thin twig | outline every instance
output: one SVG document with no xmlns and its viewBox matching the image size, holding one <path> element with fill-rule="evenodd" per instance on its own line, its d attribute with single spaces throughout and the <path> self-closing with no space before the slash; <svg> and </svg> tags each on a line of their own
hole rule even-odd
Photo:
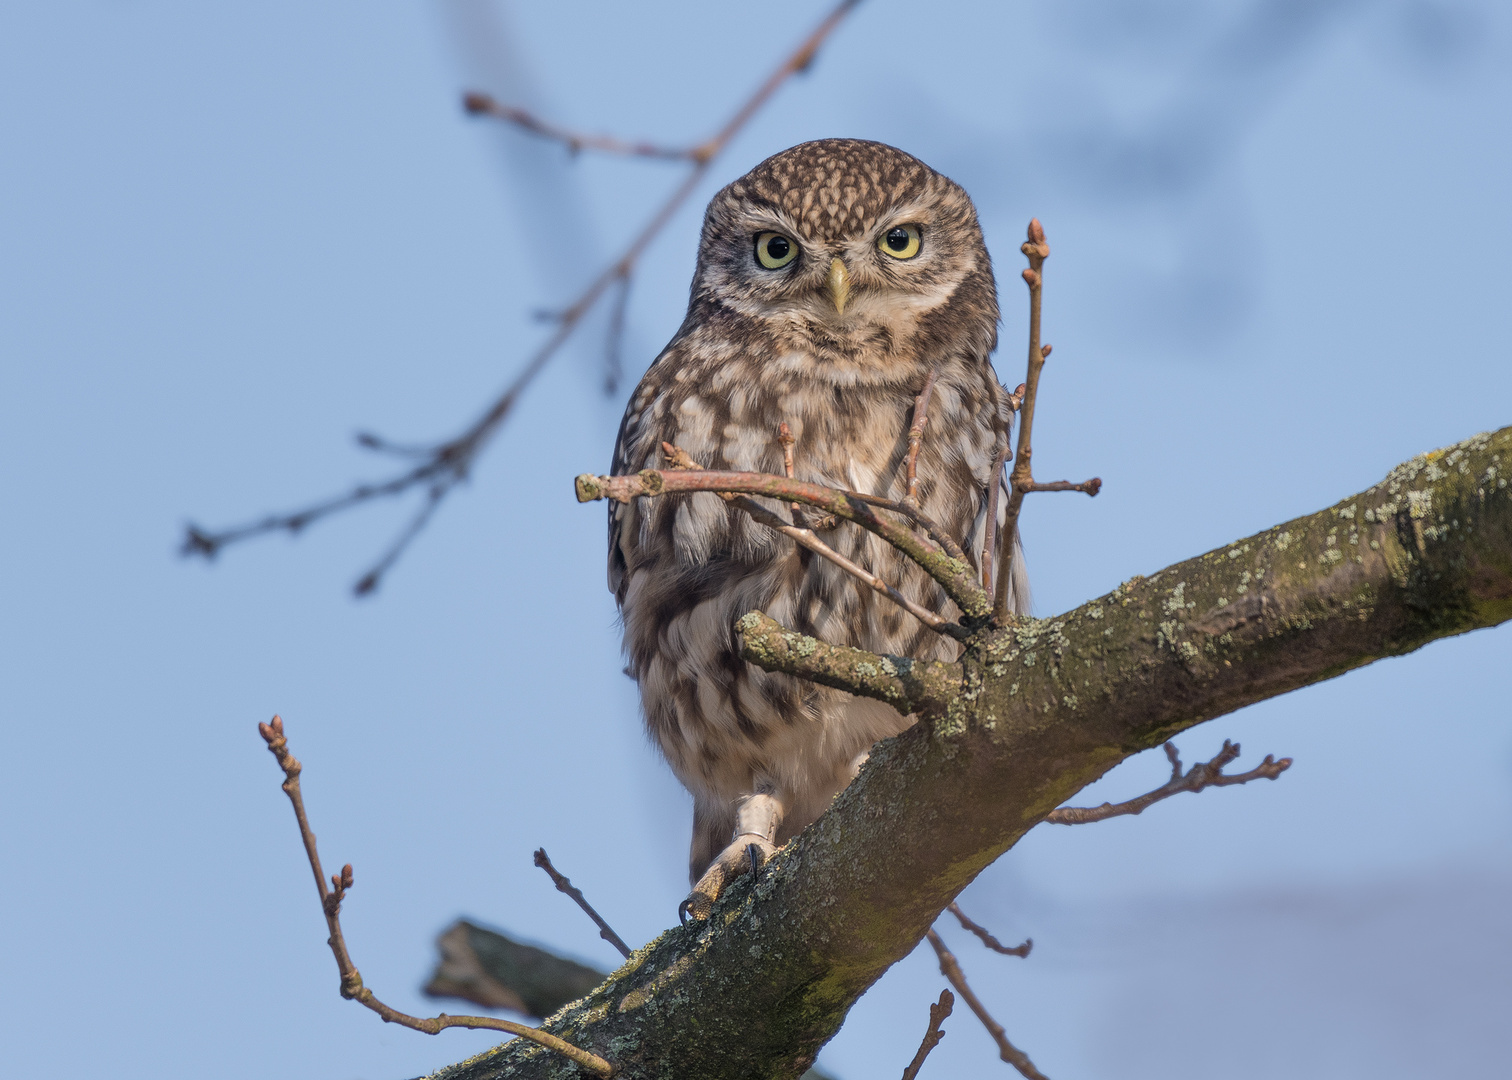
<svg viewBox="0 0 1512 1080">
<path fill-rule="evenodd" d="M 950 952 L 937 932 L 931 929 L 926 936 L 937 954 L 941 972 L 966 1002 L 998 1045 L 1001 1060 L 1013 1066 L 1028 1080 L 1049 1080 L 1034 1065 L 1028 1056 L 1013 1045 L 1006 1036 L 1005 1031 L 986 1010 L 969 986 L 955 956 Z"/>
<path fill-rule="evenodd" d="M 1104 803 L 1096 807 L 1063 807 L 1052 811 L 1045 820 L 1055 824 L 1072 825 L 1100 821 L 1119 816 L 1138 815 L 1147 807 L 1183 791 L 1198 792 L 1207 787 L 1220 787 L 1244 784 L 1260 778 L 1275 780 L 1293 764 L 1292 758 L 1275 759 L 1268 754 L 1259 766 L 1243 774 L 1225 775 L 1222 770 L 1240 756 L 1240 745 L 1225 739 L 1222 749 L 1208 762 L 1195 764 L 1183 774 L 1181 761 L 1173 742 L 1164 743 L 1164 750 L 1172 769 L 1171 778 L 1162 786 L 1136 798 L 1119 804 Z"/>
<path fill-rule="evenodd" d="M 936 632 L 963 640 L 970 634 L 967 630 L 909 599 L 882 579 L 832 548 L 808 528 L 789 524 L 748 496 L 721 491 L 715 492 L 760 524 L 789 537 L 802 546 L 824 558 L 892 601 Z M 698 470 L 698 464 L 681 448 L 663 442 L 662 448 L 674 471 Z"/>
<path fill-rule="evenodd" d="M 311 504 L 292 512 L 270 515 L 254 522 L 212 532 L 190 523 L 180 552 L 212 558 L 227 546 L 255 537 L 281 531 L 293 534 L 322 519 L 376 499 L 401 495 L 419 486 L 430 485 L 432 505 L 409 523 L 381 561 L 360 578 L 354 590 L 369 594 L 441 503 L 469 474 L 473 465 L 524 393 L 611 286 L 630 277 L 644 251 L 699 186 L 714 159 L 791 75 L 808 68 L 823 43 L 860 0 L 842 0 L 736 111 L 715 135 L 684 154 L 693 167 L 615 261 L 605 268 L 573 303 L 553 317 L 555 329 L 493 403 L 461 434 L 427 449 L 414 469 L 380 482 L 358 485 L 349 492 Z M 559 137 L 566 132 L 539 123 L 539 133 Z M 371 436 L 358 442 L 371 448 L 389 445 Z"/>
<path fill-rule="evenodd" d="M 366 987 L 349 954 L 339 919 L 340 905 L 353 884 L 353 872 L 350 864 L 345 865 L 339 875 L 333 875 L 328 889 L 316 845 L 316 839 L 307 819 L 299 779 L 302 767 L 289 750 L 281 717 L 275 716 L 270 723 L 258 723 L 259 732 L 286 776 L 282 786 L 293 807 L 309 863 L 315 877 L 321 905 L 329 930 L 328 943 L 336 960 L 340 976 L 340 992 L 343 997 L 355 1000 L 376 1013 L 385 1021 L 430 1034 L 452 1027 L 499 1030 L 517 1035 L 562 1054 L 597 1076 L 612 1077 L 617 1070 L 609 1062 L 542 1030 L 498 1018 L 441 1014 L 433 1018 L 420 1018 L 400 1012 L 383 1003 Z"/>
<path fill-rule="evenodd" d="M 1068 481 L 1042 482 L 1030 482 L 1024 489 L 1026 493 L 1035 492 L 1059 492 L 1064 491 L 1083 492 L 1091 496 L 1096 496 L 1100 490 L 1102 482 L 1100 478 L 1095 477 L 1087 481 L 1076 483 Z"/>
<path fill-rule="evenodd" d="M 941 526 L 917 507 L 893 500 L 848 489 L 836 488 L 845 496 L 878 508 L 889 510 L 906 516 L 922 528 L 933 542 L 952 558 L 966 560 L 966 554 L 959 544 Z"/>
<path fill-rule="evenodd" d="M 906 462 L 905 494 L 901 502 L 911 506 L 917 506 L 917 462 L 922 443 L 923 432 L 928 420 L 928 407 L 934 386 L 939 374 L 939 366 L 931 369 L 920 392 L 915 399 L 912 420 L 908 434 L 908 450 Z"/>
<path fill-rule="evenodd" d="M 511 123 L 531 133 L 564 144 L 573 155 L 585 149 L 613 154 L 673 160 L 699 161 L 700 148 L 674 148 L 643 141 L 624 140 L 612 136 L 585 134 L 557 126 L 539 118 L 525 109 L 500 103 L 486 93 L 468 92 L 463 99 L 464 109 L 471 115 L 485 115 Z"/>
<path fill-rule="evenodd" d="M 963 928 L 977 936 L 987 948 L 1000 954 L 1024 958 L 1028 957 L 1033 947 L 1032 937 L 1018 946 L 1012 947 L 1005 946 L 988 931 L 965 915 L 957 903 L 953 902 L 947 908 L 958 920 Z"/>
<path fill-rule="evenodd" d="M 1017 446 L 1010 478 L 1009 502 L 1002 531 L 998 539 L 998 568 L 994 591 L 993 621 L 1001 624 L 1008 619 L 1008 586 L 1012 573 L 1013 543 L 1024 497 L 1028 492 L 1076 490 L 1095 497 L 1102 483 L 1097 477 L 1077 486 L 1064 481 L 1037 485 L 1032 474 L 1032 432 L 1040 373 L 1053 347 L 1041 344 L 1041 308 L 1043 264 L 1050 252 L 1042 226 L 1036 217 L 1029 223 L 1026 242 L 1020 248 L 1031 265 L 1021 273 L 1029 289 L 1030 306 L 1028 359 L 1026 380 L 1021 388 Z"/>
<path fill-rule="evenodd" d="M 952 557 L 906 528 L 879 516 L 868 502 L 844 491 L 763 473 L 712 471 L 686 471 L 646 469 L 637 474 L 624 476 L 579 475 L 574 482 L 580 503 L 610 498 L 624 503 L 635 497 L 704 491 L 709 492 L 759 495 L 813 506 L 850 521 L 881 537 L 929 573 L 968 619 L 983 619 L 991 611 L 991 598 L 975 580 L 975 572 L 966 561 Z"/>
<path fill-rule="evenodd" d="M 573 886 L 568 878 L 557 871 L 543 847 L 534 852 L 534 864 L 545 871 L 551 879 L 557 890 L 569 896 L 595 923 L 599 928 L 601 938 L 611 944 L 626 958 L 630 958 L 631 950 L 617 934 L 586 900 L 581 890 Z"/>
<path fill-rule="evenodd" d="M 993 574 L 996 540 L 997 518 L 1003 484 L 1003 472 L 1010 450 L 1005 437 L 994 455 L 994 463 L 991 471 L 987 496 L 987 509 L 984 538 L 980 562 L 982 584 L 985 591 L 993 594 L 994 584 Z"/>
<path fill-rule="evenodd" d="M 929 1009 L 929 1024 L 919 1048 L 914 1057 L 902 1074 L 902 1080 L 915 1080 L 926 1058 L 933 1049 L 943 1038 L 945 1033 L 941 1027 L 942 1022 L 953 1012 L 954 996 L 950 990 L 942 990 L 937 1004 L 931 1005 Z"/>
</svg>

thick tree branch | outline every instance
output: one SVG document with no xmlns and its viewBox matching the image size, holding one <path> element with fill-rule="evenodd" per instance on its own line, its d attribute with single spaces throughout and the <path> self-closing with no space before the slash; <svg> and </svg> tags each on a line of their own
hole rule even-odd
<svg viewBox="0 0 1512 1080">
<path fill-rule="evenodd" d="M 986 867 L 1070 797 L 1126 758 L 1217 716 L 1429 643 L 1512 618 L 1512 427 L 1404 463 L 1377 485 L 1325 509 L 1136 580 L 1053 620 L 1024 620 L 978 634 L 954 669 L 955 690 L 930 701 L 917 725 L 877 745 L 860 775 L 823 816 L 777 853 L 758 877 L 735 882 L 704 922 L 670 930 L 644 948 L 592 994 L 545 1021 L 547 1031 L 611 1056 L 627 1076 L 696 1075 L 707 1080 L 792 1078 L 801 1073 L 862 993 L 924 936 L 943 909 Z M 818 676 L 854 692 L 910 704 L 919 698 L 869 658 L 790 633 L 750 615 L 741 622 L 748 657 L 765 668 Z M 514 1043 L 437 1074 L 450 1080 L 571 1075 L 573 1067 L 543 1049 Z"/>
</svg>

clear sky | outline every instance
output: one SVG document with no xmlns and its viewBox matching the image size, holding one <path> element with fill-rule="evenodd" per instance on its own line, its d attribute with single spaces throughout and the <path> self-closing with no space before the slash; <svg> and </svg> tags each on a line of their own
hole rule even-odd
<svg viewBox="0 0 1512 1080">
<path fill-rule="evenodd" d="M 351 443 L 360 428 L 415 442 L 449 435 L 484 405 L 547 332 L 529 313 L 569 300 L 680 177 L 677 165 L 580 156 L 461 114 L 459 93 L 474 86 L 584 129 L 688 143 L 706 136 L 820 16 L 816 4 L 50 2 L 0 5 L 0 677 L 8 768 L 0 797 L 0 1068 L 5 1074 L 395 1080 L 490 1046 L 492 1035 L 397 1031 L 342 998 L 293 822 L 255 723 L 284 714 L 327 863 L 357 867 L 344 921 L 359 968 L 380 997 L 414 1013 L 459 1008 L 421 997 L 438 931 L 462 914 L 608 967 L 616 957 L 529 860 L 541 844 L 633 944 L 668 926 L 683 892 L 689 801 L 643 740 L 604 582 L 603 507 L 574 504 L 571 476 L 604 469 L 622 402 L 600 394 L 601 321 L 547 373 L 475 472 L 372 599 L 348 591 L 412 509 L 390 504 L 194 564 L 174 555 L 185 520 L 219 526 L 335 491 L 389 466 Z M 1103 477 L 1101 497 L 1040 497 L 1022 526 L 1039 615 L 1066 610 L 1122 581 L 1336 501 L 1412 455 L 1512 421 L 1512 17 L 1490 0 L 1069 0 L 1056 4 L 866 1 L 806 76 L 789 84 L 713 169 L 704 190 L 649 251 L 630 298 L 626 364 L 633 380 L 681 321 L 703 199 L 768 154 L 813 136 L 852 135 L 896 143 L 960 181 L 977 201 L 1002 280 L 1004 381 L 1021 381 L 1025 317 L 1017 246 L 1031 214 L 1047 226 L 1045 337 L 1055 345 L 1040 401 L 1036 464 L 1045 477 Z M 1281 781 L 1173 799 L 1136 819 L 1032 834 L 966 892 L 962 906 L 1005 938 L 1034 937 L 1029 961 L 993 957 L 944 927 L 984 1000 L 1054 1079 L 1499 1076 L 1512 1000 L 1512 627 L 1435 645 L 1209 724 L 1178 740 L 1189 762 L 1229 738 L 1298 760 Z M 863 999 L 820 1062 L 844 1080 L 896 1074 L 912 1054 L 941 983 L 930 956 L 915 952 Z M 961 1009 L 925 1076 L 1003 1075 L 988 1038 Z M 1158 751 L 1118 769 L 1081 801 L 1132 795 L 1162 779 Z"/>
</svg>

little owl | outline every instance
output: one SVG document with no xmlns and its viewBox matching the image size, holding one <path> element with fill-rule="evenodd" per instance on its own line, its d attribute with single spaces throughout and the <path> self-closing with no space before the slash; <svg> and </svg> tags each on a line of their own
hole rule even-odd
<svg viewBox="0 0 1512 1080">
<path fill-rule="evenodd" d="M 687 317 L 635 390 L 619 428 L 612 472 L 664 467 L 662 443 L 674 444 L 705 469 L 784 472 L 779 424 L 790 425 L 796 478 L 899 500 L 914 402 L 931 371 L 936 375 L 917 472 L 919 507 L 978 558 L 997 446 L 1007 444 L 1012 408 L 990 365 L 999 320 L 994 278 L 973 205 L 963 189 L 910 155 L 881 143 L 829 138 L 779 152 L 715 195 L 706 211 Z M 761 670 L 740 659 L 733 623 L 748 611 L 762 610 L 784 626 L 828 642 L 919 658 L 955 659 L 959 647 L 836 567 L 751 519 L 712 492 L 610 504 L 609 582 L 621 611 L 629 672 L 639 683 L 647 729 L 694 800 L 688 909 L 702 918 L 726 882 L 814 821 L 856 774 L 873 744 L 913 722 L 886 704 Z M 826 542 L 927 608 L 958 617 L 939 586 L 914 564 L 865 530 L 808 512 L 798 524 L 819 529 Z M 1028 604 L 1022 557 L 1014 555 L 1013 608 Z M 791 520 L 788 505 L 762 500 L 774 512 Z"/>
</svg>

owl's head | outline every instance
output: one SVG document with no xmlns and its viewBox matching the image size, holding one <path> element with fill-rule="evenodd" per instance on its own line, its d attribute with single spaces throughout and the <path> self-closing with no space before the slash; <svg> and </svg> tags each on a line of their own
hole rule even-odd
<svg viewBox="0 0 1512 1080">
<path fill-rule="evenodd" d="M 890 365 L 953 352 L 983 359 L 995 347 L 998 312 L 991 266 L 973 205 L 961 187 L 912 156 L 882 143 L 841 138 L 804 143 L 768 159 L 714 196 L 706 213 L 693 289 L 694 308 L 718 308 L 760 321 L 784 349 L 800 350 L 823 368 L 829 362 L 851 367 L 859 363 L 879 374 Z"/>
</svg>

